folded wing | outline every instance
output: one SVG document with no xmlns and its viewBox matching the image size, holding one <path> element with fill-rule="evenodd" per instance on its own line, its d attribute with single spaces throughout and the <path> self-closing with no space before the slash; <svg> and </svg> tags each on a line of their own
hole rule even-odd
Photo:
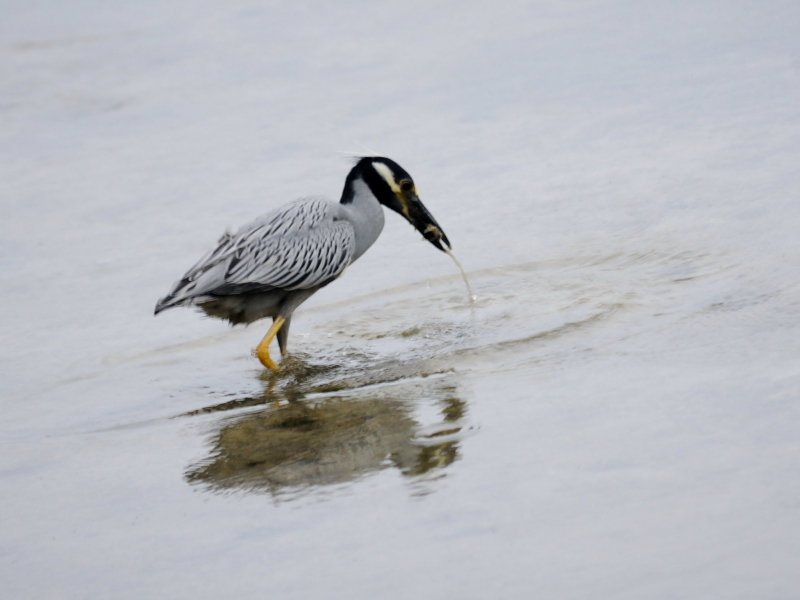
<svg viewBox="0 0 800 600">
<path fill-rule="evenodd" d="M 189 270 L 157 304 L 155 313 L 172 307 L 201 302 L 221 296 L 278 289 L 287 290 L 307 289 L 326 284 L 336 278 L 351 263 L 355 247 L 353 226 L 347 221 L 337 218 L 337 204 L 322 199 L 305 199 L 297 201 L 266 215 L 247 225 L 234 234 L 225 234 L 212 249 Z"/>
</svg>

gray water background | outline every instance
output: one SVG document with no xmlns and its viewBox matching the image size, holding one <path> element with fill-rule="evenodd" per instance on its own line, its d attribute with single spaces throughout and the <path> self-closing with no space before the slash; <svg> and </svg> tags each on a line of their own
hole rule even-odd
<svg viewBox="0 0 800 600">
<path fill-rule="evenodd" d="M 800 593 L 800 166 L 800 4 L 793 2 L 536 2 L 472 3 L 94 2 L 44 0 L 0 5 L 0 369 L 0 595 L 4 598 L 797 598 Z M 299 310 L 292 326 L 291 356 L 278 377 L 265 372 L 251 354 L 267 324 L 234 330 L 184 309 L 151 316 L 155 299 L 228 228 L 300 196 L 338 197 L 349 165 L 341 151 L 392 156 L 414 176 L 423 199 L 451 239 L 479 300 L 471 307 L 453 264 L 392 213 L 376 247 Z"/>
</svg>

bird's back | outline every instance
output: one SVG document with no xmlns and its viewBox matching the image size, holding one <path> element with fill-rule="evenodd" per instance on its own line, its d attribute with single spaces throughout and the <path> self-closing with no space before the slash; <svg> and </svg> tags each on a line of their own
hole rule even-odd
<svg viewBox="0 0 800 600">
<path fill-rule="evenodd" d="M 276 290 L 292 291 L 316 289 L 336 278 L 354 258 L 355 238 L 352 224 L 343 219 L 340 205 L 324 199 L 310 198 L 296 201 L 260 217 L 239 229 L 235 234 L 227 233 L 220 238 L 216 246 L 205 255 L 176 282 L 168 294 L 158 302 L 155 313 L 176 306 L 214 301 L 223 296 L 268 292 Z"/>
</svg>

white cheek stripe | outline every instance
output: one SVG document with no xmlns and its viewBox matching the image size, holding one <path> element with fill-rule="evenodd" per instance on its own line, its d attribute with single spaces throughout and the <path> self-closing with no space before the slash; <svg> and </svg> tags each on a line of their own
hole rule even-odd
<svg viewBox="0 0 800 600">
<path fill-rule="evenodd" d="M 372 165 L 375 169 L 386 181 L 391 188 L 396 194 L 400 194 L 401 190 L 395 181 L 394 176 L 390 168 L 386 164 L 379 162 L 373 162 Z"/>
</svg>

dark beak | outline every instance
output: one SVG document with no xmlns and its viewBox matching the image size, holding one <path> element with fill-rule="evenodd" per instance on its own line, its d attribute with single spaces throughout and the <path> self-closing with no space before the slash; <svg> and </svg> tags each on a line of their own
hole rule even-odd
<svg viewBox="0 0 800 600">
<path fill-rule="evenodd" d="M 442 251 L 446 252 L 451 249 L 451 245 L 448 239 L 434 218 L 415 194 L 408 194 L 403 203 L 404 209 L 402 213 L 407 219 L 429 242 Z"/>
</svg>

